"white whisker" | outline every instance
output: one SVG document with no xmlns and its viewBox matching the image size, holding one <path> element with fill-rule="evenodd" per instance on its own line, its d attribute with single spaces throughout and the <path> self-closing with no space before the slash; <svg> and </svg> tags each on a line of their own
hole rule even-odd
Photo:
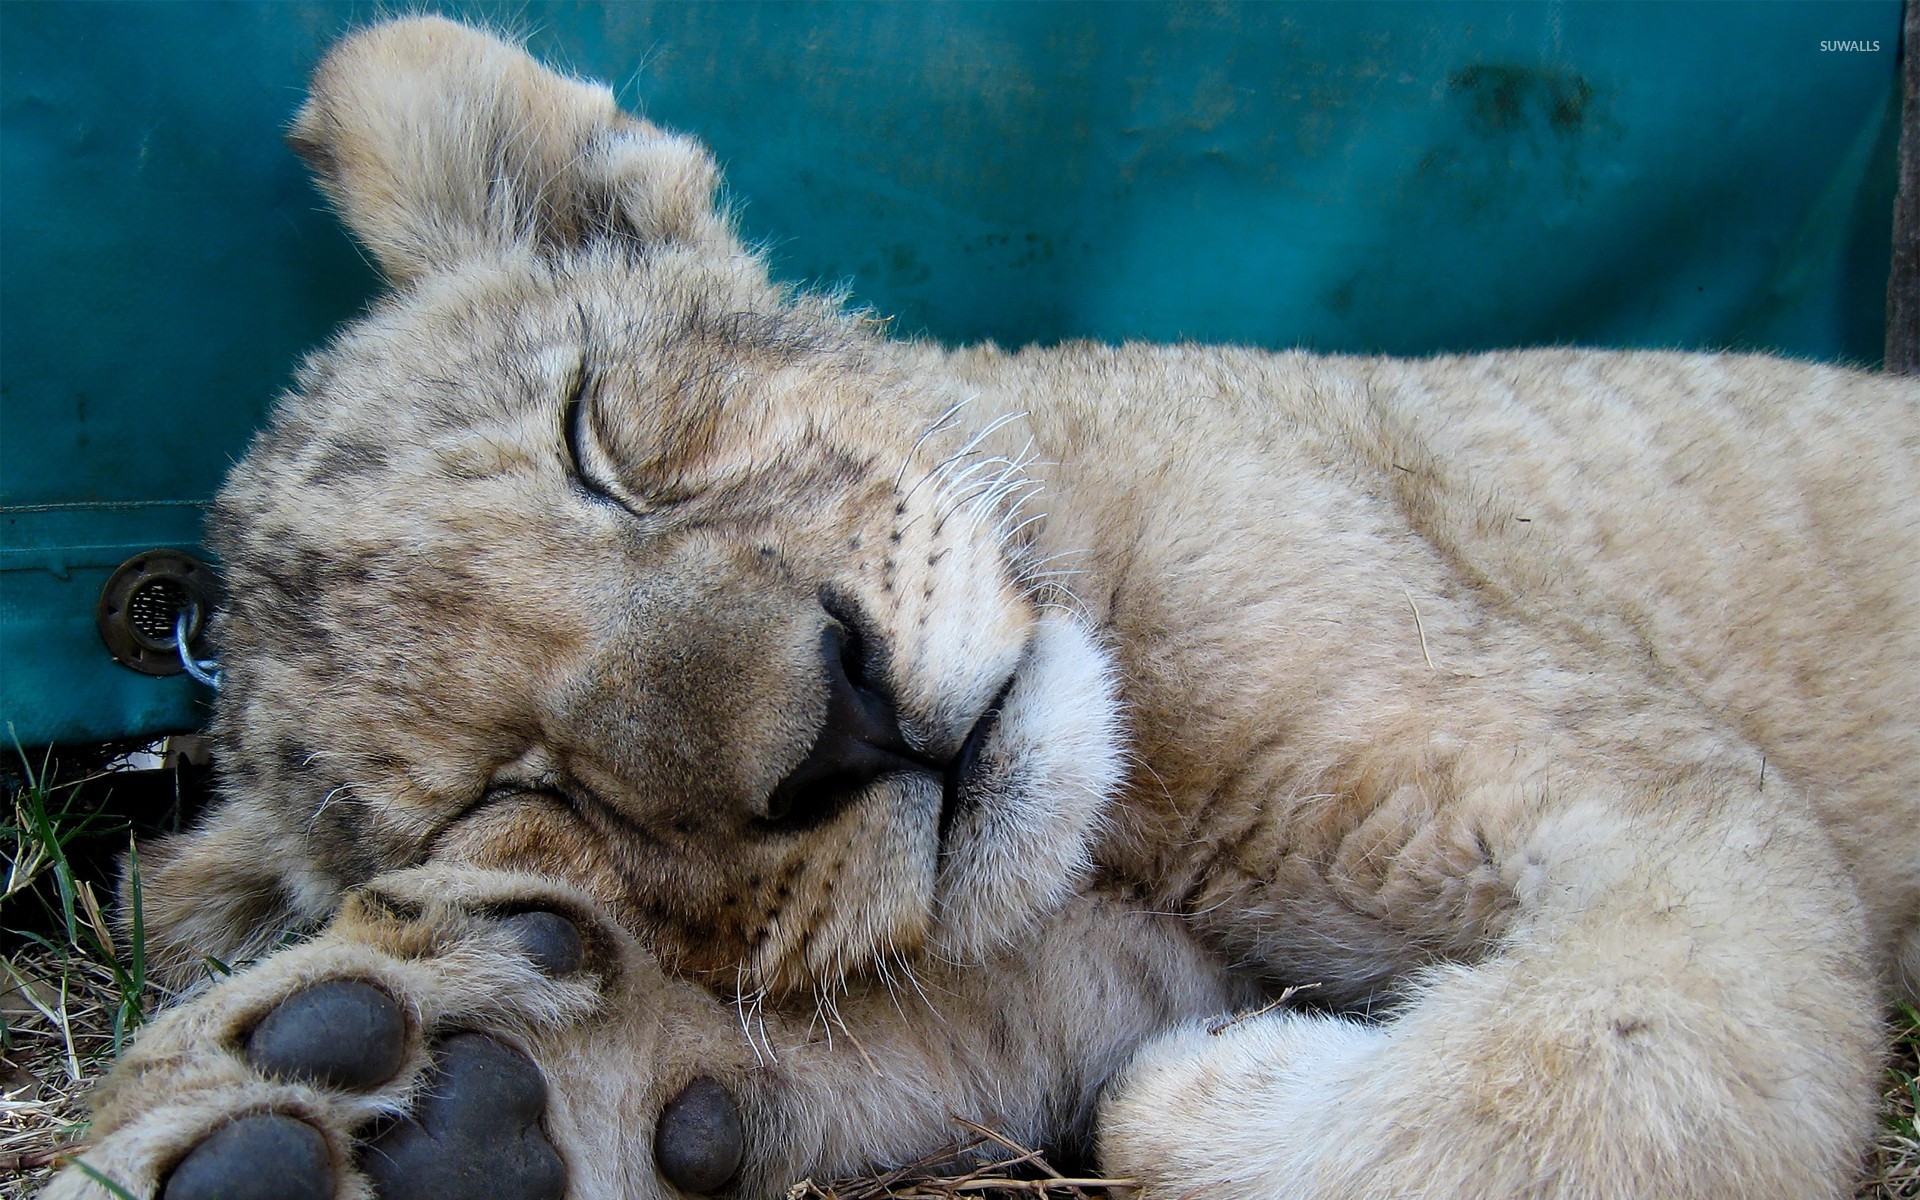
<svg viewBox="0 0 1920 1200">
<path fill-rule="evenodd" d="M 916 441 L 903 461 L 894 481 L 894 490 L 898 490 L 906 472 L 913 459 L 928 439 L 943 431 L 965 406 L 978 398 L 979 393 L 975 393 L 948 407 Z"/>
</svg>

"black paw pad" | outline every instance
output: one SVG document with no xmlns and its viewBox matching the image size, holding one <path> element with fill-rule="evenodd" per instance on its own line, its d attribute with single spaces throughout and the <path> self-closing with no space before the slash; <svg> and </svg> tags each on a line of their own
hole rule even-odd
<svg viewBox="0 0 1920 1200">
<path fill-rule="evenodd" d="M 535 1063 L 520 1051 L 485 1035 L 461 1032 L 441 1043 L 413 1115 L 381 1131 L 361 1151 L 360 1164 L 381 1200 L 556 1200 L 566 1189 L 566 1169 L 539 1125 L 546 1106 L 546 1085 Z"/>
<path fill-rule="evenodd" d="M 331 1200 L 335 1193 L 334 1175 L 325 1139 L 316 1128 L 292 1117 L 268 1113 L 243 1117 L 219 1129 L 194 1148 L 172 1171 L 160 1193 L 161 1200 Z"/>
<path fill-rule="evenodd" d="M 311 985 L 284 999 L 249 1035 L 244 1053 L 249 1063 L 264 1074 L 342 1089 L 365 1090 L 384 1084 L 400 1070 L 407 1046 L 407 1023 L 397 1003 L 379 988 L 359 980 L 332 980 Z"/>
<path fill-rule="evenodd" d="M 654 1144 L 655 1162 L 661 1176 L 674 1186 L 688 1192 L 709 1193 L 718 1190 L 736 1175 L 744 1154 L 744 1133 L 736 1102 L 723 1084 L 704 1076 L 691 1082 L 665 1106 L 657 1125 Z"/>
<path fill-rule="evenodd" d="M 572 921 L 552 911 L 536 910 L 513 914 L 501 919 L 500 925 L 544 974 L 556 977 L 575 973 L 584 965 L 584 950 L 578 930 Z"/>
</svg>

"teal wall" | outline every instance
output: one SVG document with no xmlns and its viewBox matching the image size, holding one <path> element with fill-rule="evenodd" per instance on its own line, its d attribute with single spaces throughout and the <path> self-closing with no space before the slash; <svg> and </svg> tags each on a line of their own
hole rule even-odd
<svg viewBox="0 0 1920 1200">
<path fill-rule="evenodd" d="M 539 55 L 616 84 L 626 102 L 715 146 L 751 236 L 768 242 L 782 276 L 850 285 L 856 299 L 940 339 L 1185 338 L 1403 354 L 1542 343 L 1753 348 L 1869 364 L 1880 354 L 1897 123 L 1898 1 L 1809 3 L 871 4 L 431 4 L 525 30 Z M 323 3 L 11 3 L 0 5 L 0 717 L 24 745 L 171 731 L 200 721 L 205 697 L 189 680 L 140 677 L 110 662 L 93 631 L 93 602 L 113 565 L 149 546 L 195 547 L 200 512 L 300 354 L 361 307 L 377 283 L 279 141 L 307 71 L 330 39 L 384 6 Z M 1822 51 L 1822 40 L 1879 41 L 1877 52 Z"/>
</svg>

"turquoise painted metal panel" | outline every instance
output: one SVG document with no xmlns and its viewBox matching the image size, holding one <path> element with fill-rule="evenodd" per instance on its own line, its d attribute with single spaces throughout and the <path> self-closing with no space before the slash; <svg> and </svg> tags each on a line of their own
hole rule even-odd
<svg viewBox="0 0 1920 1200">
<path fill-rule="evenodd" d="M 1539 343 L 1760 348 L 1868 364 L 1878 358 L 1894 168 L 1898 0 L 1856 3 L 1060 4 L 430 4 L 529 31 L 536 53 L 617 85 L 656 121 L 701 134 L 725 162 L 749 235 L 766 240 L 783 277 L 849 285 L 855 298 L 945 341 L 1180 338 L 1406 353 Z M 0 5 L 0 657 L 0 715 L 24 744 L 153 733 L 197 724 L 205 709 L 195 683 L 137 675 L 110 662 L 94 629 L 94 601 L 113 566 L 148 546 L 196 547 L 199 513 L 299 356 L 372 295 L 377 284 L 278 141 L 308 68 L 332 37 L 381 13 L 359 3 L 16 3 Z"/>
</svg>

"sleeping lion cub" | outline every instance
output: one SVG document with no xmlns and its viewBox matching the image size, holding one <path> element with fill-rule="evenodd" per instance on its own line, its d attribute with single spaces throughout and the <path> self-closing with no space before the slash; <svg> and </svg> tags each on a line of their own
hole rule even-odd
<svg viewBox="0 0 1920 1200">
<path fill-rule="evenodd" d="M 341 1197 L 778 1195 L 792 1179 L 907 1159 L 948 1141 L 954 1113 L 1056 1144 L 1089 1137 L 1102 1167 L 1158 1197 L 1827 1197 L 1844 1195 L 1874 1114 L 1883 1004 L 1920 983 L 1920 384 L 1768 357 L 1550 350 L 1406 361 L 1176 346 L 947 349 L 886 339 L 875 321 L 776 285 L 716 206 L 710 156 L 482 32 L 411 18 L 349 37 L 320 66 L 292 138 L 394 290 L 314 358 L 223 491 L 213 533 L 234 600 L 220 627 L 225 807 L 143 858 L 149 944 L 180 978 L 313 932 L 179 1006 L 144 1033 L 102 1096 L 88 1168 L 144 1194 Z M 1223 1022 L 1292 984 L 1315 1002 Z M 97 1186 L 75 1170 L 54 1195 Z"/>
</svg>

